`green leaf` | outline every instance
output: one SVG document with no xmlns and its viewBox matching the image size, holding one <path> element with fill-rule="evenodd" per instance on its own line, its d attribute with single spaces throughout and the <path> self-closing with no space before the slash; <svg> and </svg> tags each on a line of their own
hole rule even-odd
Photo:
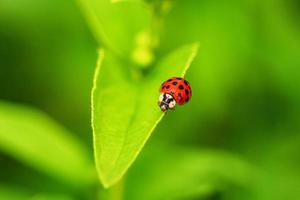
<svg viewBox="0 0 300 200">
<path fill-rule="evenodd" d="M 66 130 L 40 111 L 28 107 L 2 102 L 0 102 L 0 150 L 25 163 L 30 166 L 50 175 L 61 179 L 66 182 L 77 185 L 87 184 L 91 179 L 94 172 L 93 165 L 89 158 L 87 151 L 81 143 Z"/>
<path fill-rule="evenodd" d="M 147 6 L 141 3 L 136 3 L 128 1 L 124 1 L 117 3 L 111 0 L 78 0 L 80 8 L 81 8 L 93 33 L 100 44 L 104 44 L 107 48 L 120 55 L 124 57 L 130 58 L 137 44 L 138 35 L 148 30 L 150 23 L 151 13 Z"/>
<path fill-rule="evenodd" d="M 138 3 L 146 3 L 142 0 L 111 0 L 112 3 L 118 3 L 125 2 Z"/>
<path fill-rule="evenodd" d="M 158 97 L 159 94 L 158 89 L 162 82 L 173 76 L 184 76 L 197 52 L 197 45 L 189 45 L 181 48 L 175 51 L 159 62 L 150 73 L 146 77 L 139 81 L 131 81 L 127 65 L 116 58 L 112 53 L 102 50 L 100 56 L 94 79 L 94 84 L 92 92 L 92 122 L 94 138 L 94 147 L 96 164 L 100 179 L 104 186 L 108 187 L 117 182 L 123 175 L 136 158 L 152 132 L 163 116 L 163 114 L 157 105 Z"/>
<path fill-rule="evenodd" d="M 71 200 L 75 198 L 73 197 L 72 197 L 66 194 L 49 194 L 39 193 L 41 194 L 36 194 L 31 197 L 30 200 Z"/>
<path fill-rule="evenodd" d="M 26 190 L 15 185 L 13 186 L 9 185 L 0 185 L 0 199 L 7 200 L 69 200 L 74 199 L 67 194 L 51 192 L 53 193 L 35 193 L 31 191 Z"/>
<path fill-rule="evenodd" d="M 5 185 L 0 185 L 0 199 L 18 200 L 21 200 L 28 199 L 30 196 L 28 192 L 21 190 L 18 188 Z"/>
<path fill-rule="evenodd" d="M 216 192 L 222 191 L 230 186 L 238 186 L 246 188 L 253 183 L 258 175 L 256 169 L 251 165 L 239 157 L 223 151 L 211 150 L 200 150 L 188 148 L 178 148 L 170 147 L 161 149 L 159 146 L 150 146 L 141 157 L 130 171 L 126 179 L 125 199 L 135 200 L 141 197 L 146 200 L 171 199 L 206 199 L 203 197 L 208 197 Z"/>
</svg>

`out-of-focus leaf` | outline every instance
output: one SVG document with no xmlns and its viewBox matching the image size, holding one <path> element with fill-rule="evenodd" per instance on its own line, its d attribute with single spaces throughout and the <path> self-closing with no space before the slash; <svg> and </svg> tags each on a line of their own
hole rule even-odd
<svg viewBox="0 0 300 200">
<path fill-rule="evenodd" d="M 21 189 L 9 187 L 4 185 L 0 185 L 0 199 L 7 200 L 21 200 L 28 199 L 29 195 L 30 194 L 24 191 L 19 190 Z"/>
<path fill-rule="evenodd" d="M 70 195 L 64 194 L 42 193 L 36 194 L 32 194 L 32 192 L 27 191 L 21 188 L 16 186 L 12 186 L 0 185 L 0 199 L 3 200 L 47 200 L 69 200 L 74 199 L 69 196 Z"/>
<path fill-rule="evenodd" d="M 37 194 L 35 195 L 34 195 L 30 198 L 27 199 L 32 200 L 70 200 L 75 199 L 67 195 L 61 194 Z"/>
<path fill-rule="evenodd" d="M 86 150 L 79 141 L 75 138 L 66 130 L 40 111 L 23 106 L 0 102 L 0 150 L 25 163 L 30 166 L 50 175 L 54 176 L 72 184 L 79 185 L 90 183 L 93 173 L 93 167 Z"/>
<path fill-rule="evenodd" d="M 193 199 L 196 197 L 206 197 L 214 193 L 222 190 L 231 185 L 235 185 L 243 187 L 247 187 L 252 184 L 255 179 L 258 175 L 255 168 L 237 156 L 222 151 L 186 149 L 178 148 L 166 148 L 162 149 L 155 146 L 151 150 L 146 152 L 137 163 L 129 172 L 127 179 L 127 186 L 125 189 L 126 198 L 131 200 L 138 199 L 142 196 L 144 200 L 181 199 Z"/>
<path fill-rule="evenodd" d="M 111 0 L 112 3 L 118 3 L 125 2 L 138 3 L 146 3 L 142 0 Z"/>
<path fill-rule="evenodd" d="M 300 135 L 296 133 L 291 132 L 284 130 L 280 130 L 279 133 L 273 132 L 274 136 L 266 143 L 255 142 L 255 145 L 260 148 L 260 152 L 264 152 L 260 156 L 260 160 L 258 161 L 264 171 L 263 181 L 262 181 L 255 185 L 254 189 L 258 200 L 270 200 L 293 199 L 298 199 L 300 193 L 299 189 L 300 185 L 300 173 L 299 169 L 300 165 L 299 157 L 300 145 Z M 252 156 L 256 156 L 255 154 Z"/>
<path fill-rule="evenodd" d="M 141 3 L 137 3 L 125 1 L 124 2 L 114 3 L 110 0 L 78 0 L 81 8 L 95 36 L 102 45 L 103 43 L 106 47 L 119 55 L 130 57 L 132 54 L 132 52 L 136 45 L 138 35 L 142 32 L 148 31 L 150 23 L 150 11 L 147 6 L 146 6 Z"/>
<path fill-rule="evenodd" d="M 184 76 L 192 61 L 196 54 L 197 48 L 196 44 L 190 46 L 186 46 L 175 51 L 159 62 L 152 72 L 140 80 L 131 80 L 129 72 L 125 70 L 131 67 L 118 60 L 113 54 L 108 51 L 101 51 L 99 60 L 95 75 L 93 91 L 92 92 L 92 123 L 94 135 L 94 146 L 97 169 L 101 180 L 105 187 L 109 187 L 120 179 L 138 155 L 151 133 L 162 118 L 163 114 L 157 105 L 158 89 L 161 83 L 165 80 L 173 76 Z"/>
<path fill-rule="evenodd" d="M 300 85 L 300 67 L 299 69 L 300 61 L 300 31 L 294 21 L 291 11 L 287 5 L 294 6 L 291 1 L 267 0 L 259 2 L 259 5 L 263 11 L 261 14 L 262 21 L 261 21 L 263 29 L 259 39 L 263 43 L 263 47 L 259 48 L 262 60 L 269 64 L 272 71 L 272 74 L 277 82 L 279 82 L 278 86 L 281 90 L 286 92 L 293 100 L 295 98 L 297 105 L 300 99 L 300 96 L 298 92 Z"/>
</svg>

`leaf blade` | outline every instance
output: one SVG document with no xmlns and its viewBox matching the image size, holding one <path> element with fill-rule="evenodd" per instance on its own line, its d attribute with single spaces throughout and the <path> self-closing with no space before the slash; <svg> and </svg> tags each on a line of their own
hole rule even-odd
<svg viewBox="0 0 300 200">
<path fill-rule="evenodd" d="M 89 160 L 87 151 L 83 145 L 65 129 L 43 113 L 37 110 L 23 106 L 4 102 L 0 102 L 0 149 L 6 153 L 34 168 L 71 184 L 87 184 L 91 181 L 93 170 L 92 162 Z"/>
<path fill-rule="evenodd" d="M 94 85 L 92 91 L 92 126 L 93 130 L 95 159 L 100 180 L 104 183 L 108 182 L 102 172 L 107 172 L 114 167 L 114 164 L 118 157 L 118 153 L 122 147 L 121 145 L 114 145 L 114 143 L 118 144 L 122 144 L 125 136 L 121 134 L 126 133 L 127 126 L 130 122 L 130 116 L 133 116 L 134 109 L 134 105 L 129 103 L 134 101 L 136 93 L 136 88 L 128 82 L 122 75 L 120 63 L 113 58 L 113 55 L 103 51 L 102 49 L 99 53 L 101 59 L 98 63 L 94 79 Z M 119 98 L 115 98 L 115 94 L 122 93 L 122 90 L 129 90 L 130 95 L 121 99 Z M 110 124 L 119 124 L 118 128 L 120 135 L 116 136 L 117 132 L 111 131 Z M 120 110 L 122 110 L 122 106 L 126 103 L 130 105 L 124 111 L 123 115 L 113 115 Z M 99 135 L 97 134 L 106 131 L 113 135 L 101 134 L 101 140 Z M 101 152 L 111 152 L 111 157 L 106 156 Z M 110 117 L 103 118 L 95 113 L 100 113 L 104 116 L 112 116 Z M 106 74 L 105 81 L 101 81 L 104 79 L 103 74 Z M 98 90 L 98 85 L 101 86 L 101 90 Z M 103 67 L 100 69 L 102 65 L 112 67 Z M 101 165 L 102 162 L 105 162 L 105 165 Z M 116 139 L 116 141 L 112 140 Z"/>
<path fill-rule="evenodd" d="M 171 76 L 180 76 L 186 72 L 196 54 L 197 47 L 194 45 L 187 46 L 177 50 L 168 56 L 159 64 L 151 75 L 140 83 L 128 80 L 123 62 L 117 61 L 117 58 L 108 52 L 100 51 L 100 58 L 96 70 L 92 92 L 92 121 L 94 140 L 94 147 L 96 164 L 99 177 L 104 186 L 108 187 L 116 183 L 125 173 L 136 158 L 153 131 L 162 118 L 163 114 L 156 104 L 158 95 L 157 89 L 163 81 Z"/>
</svg>

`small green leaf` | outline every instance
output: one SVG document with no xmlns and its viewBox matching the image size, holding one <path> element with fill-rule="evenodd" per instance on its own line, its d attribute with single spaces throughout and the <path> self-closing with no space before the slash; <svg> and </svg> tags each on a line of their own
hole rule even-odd
<svg viewBox="0 0 300 200">
<path fill-rule="evenodd" d="M 66 182 L 77 185 L 80 184 L 86 184 L 91 181 L 93 170 L 92 162 L 88 158 L 88 153 L 81 143 L 66 130 L 44 114 L 37 110 L 23 106 L 0 102 L 0 150 L 25 163 L 30 166 L 50 175 L 57 177 Z"/>
<path fill-rule="evenodd" d="M 133 51 L 136 47 L 136 40 L 139 33 L 143 31 L 148 31 L 150 24 L 151 13 L 147 6 L 143 5 L 142 1 L 136 1 L 141 3 L 136 3 L 133 1 L 122 1 L 122 4 L 118 1 L 106 0 L 78 0 L 80 8 L 81 8 L 93 33 L 100 44 L 105 46 L 112 51 L 123 57 L 130 58 Z"/>
<path fill-rule="evenodd" d="M 180 48 L 169 55 L 157 64 L 152 71 L 146 77 L 139 81 L 135 81 L 130 79 L 129 66 L 119 60 L 111 53 L 105 50 L 100 51 L 100 56 L 94 79 L 94 86 L 92 92 L 92 122 L 94 138 L 94 147 L 96 164 L 100 179 L 105 187 L 109 187 L 120 179 L 138 155 L 151 133 L 162 118 L 163 114 L 157 105 L 159 92 L 158 91 L 159 87 L 163 81 L 173 76 L 184 76 L 197 52 L 197 45 L 191 45 Z"/>
</svg>

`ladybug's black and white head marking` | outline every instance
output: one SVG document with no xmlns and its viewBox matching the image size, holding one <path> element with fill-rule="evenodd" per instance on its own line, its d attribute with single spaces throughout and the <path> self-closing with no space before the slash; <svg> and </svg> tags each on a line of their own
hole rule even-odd
<svg viewBox="0 0 300 200">
<path fill-rule="evenodd" d="M 169 109 L 174 109 L 176 105 L 176 102 L 173 96 L 169 94 L 165 93 L 161 93 L 159 97 L 159 99 L 158 104 L 163 112 L 165 112 Z"/>
</svg>

